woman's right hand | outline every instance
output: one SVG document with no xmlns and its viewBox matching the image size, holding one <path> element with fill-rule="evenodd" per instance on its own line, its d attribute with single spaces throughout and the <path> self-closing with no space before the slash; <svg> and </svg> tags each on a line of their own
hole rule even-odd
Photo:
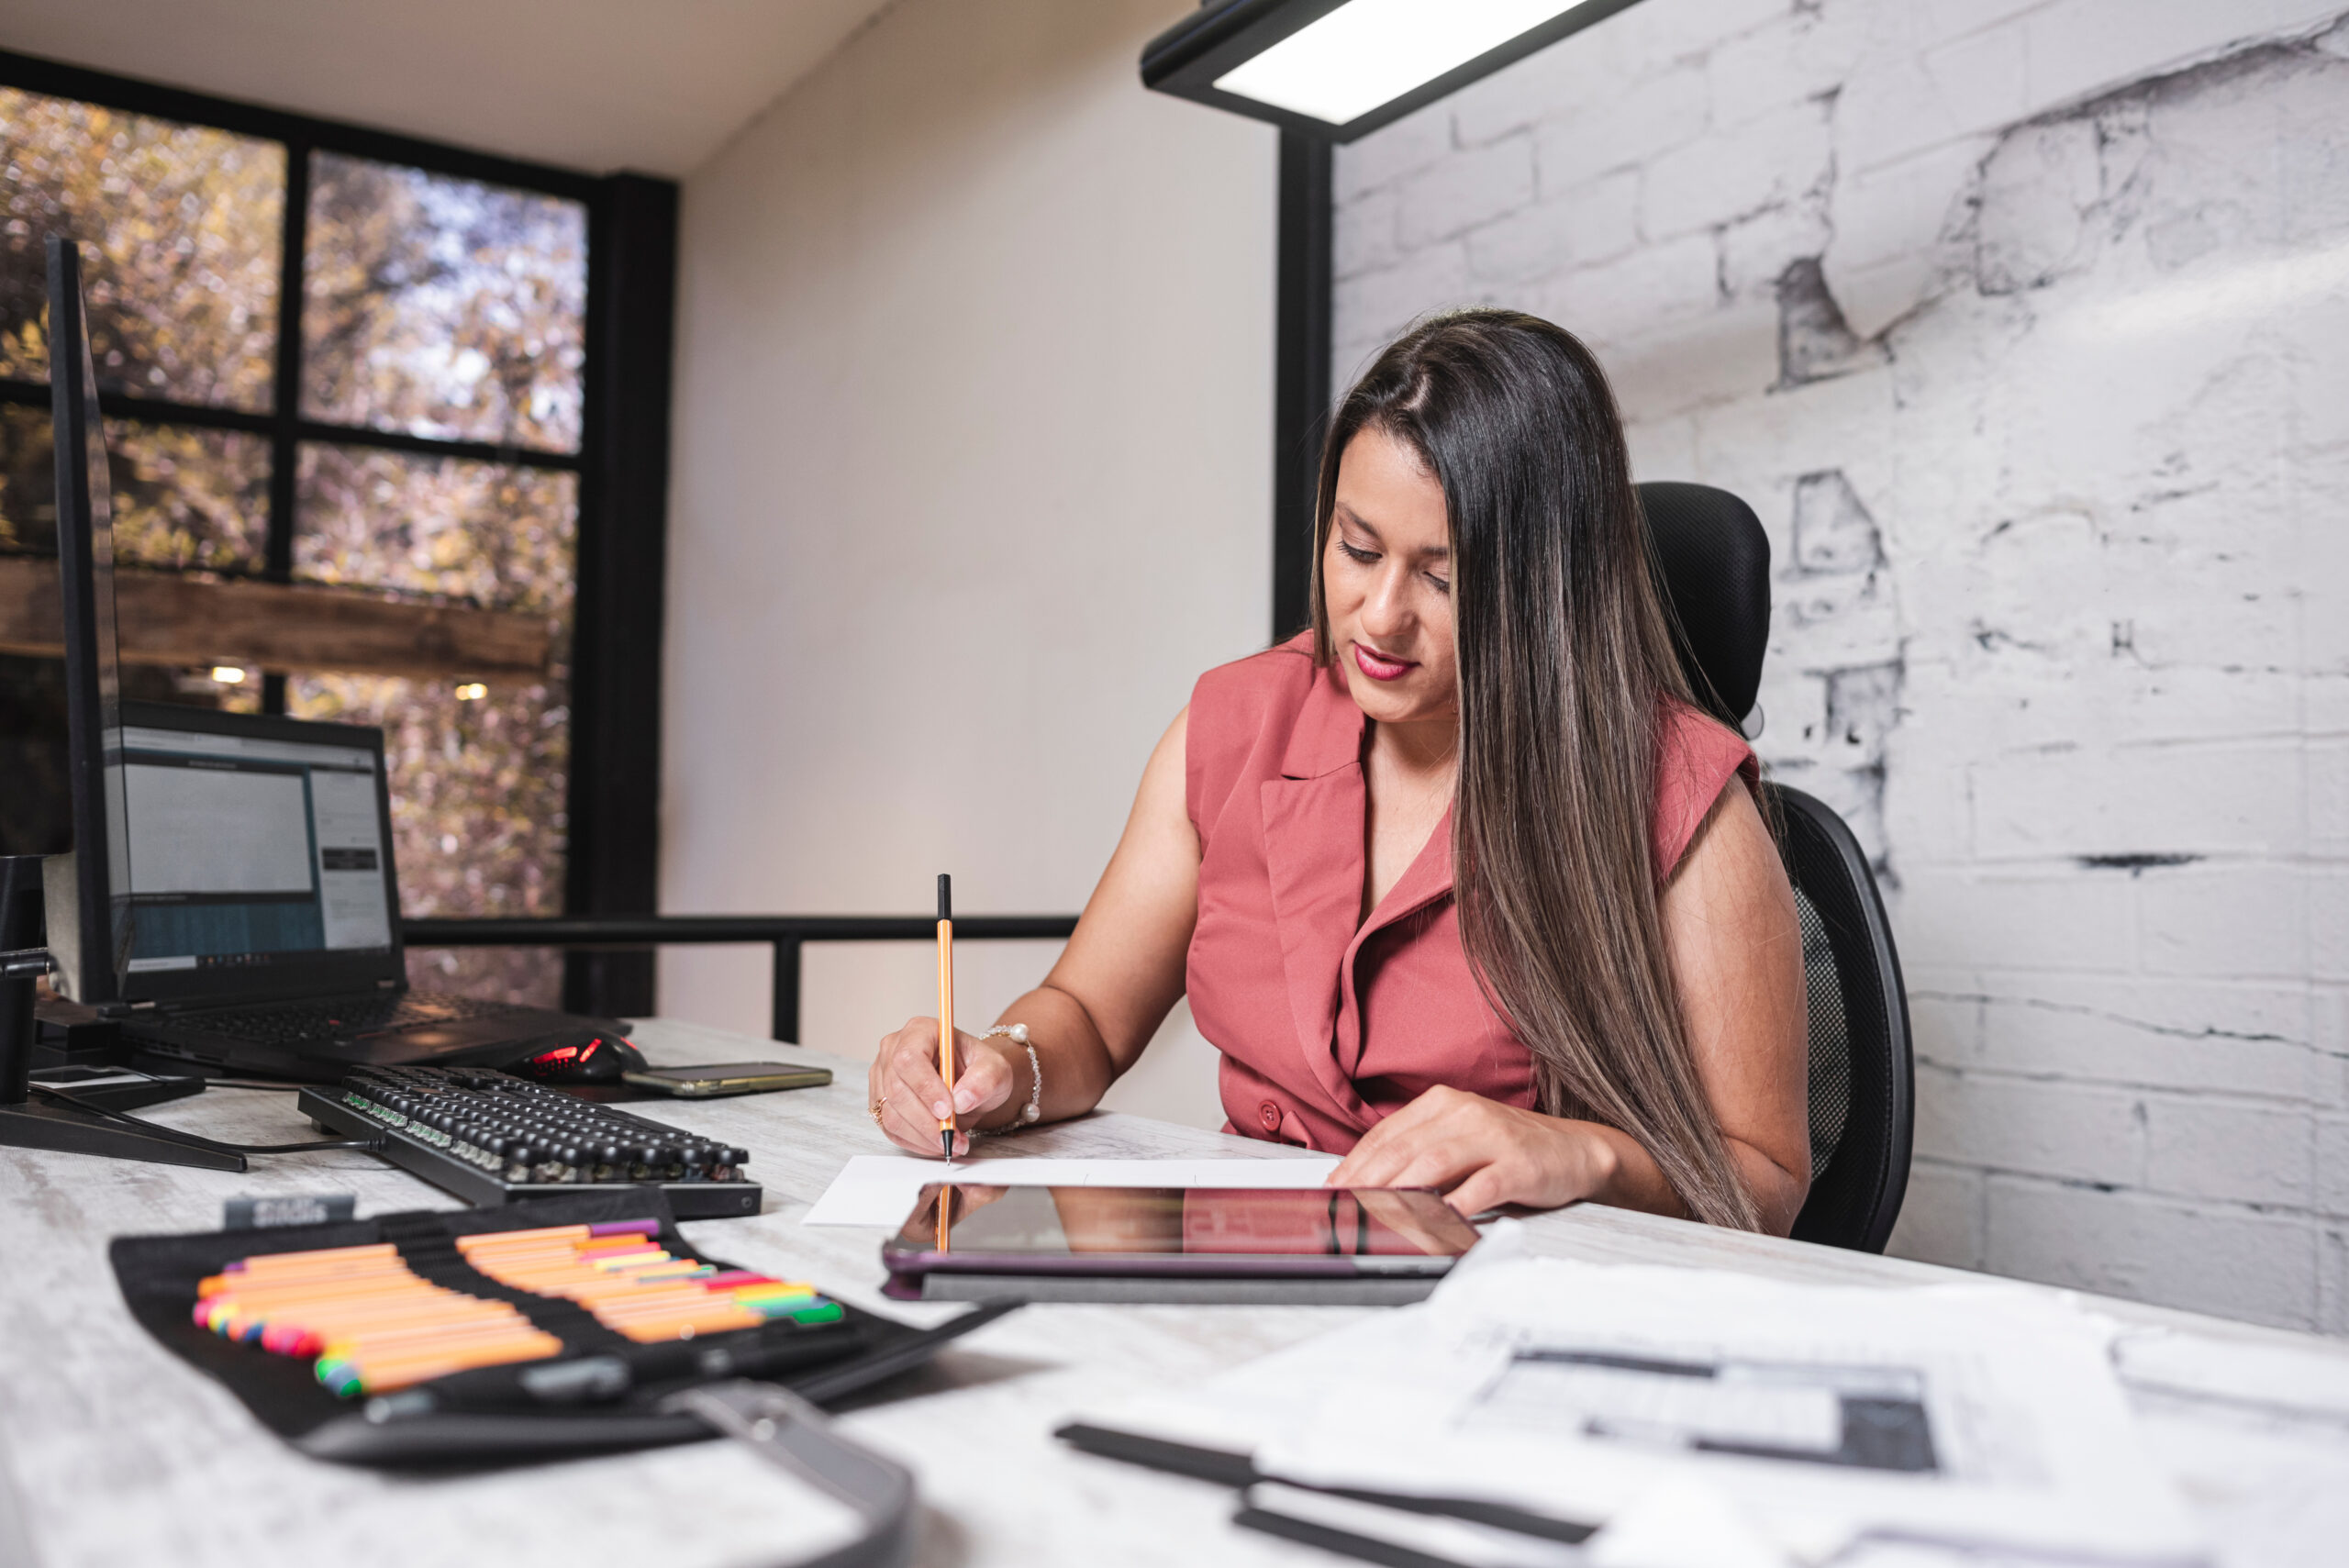
<svg viewBox="0 0 2349 1568">
<path fill-rule="evenodd" d="M 982 1040 L 958 1029 L 955 1032 L 957 1078 L 951 1092 L 938 1073 L 939 1022 L 932 1018 L 915 1018 L 882 1040 L 869 1073 L 869 1108 L 884 1133 L 899 1147 L 928 1158 L 941 1158 L 940 1122 L 951 1114 L 958 1124 L 953 1151 L 958 1157 L 968 1153 L 971 1129 L 987 1120 L 1004 1119 L 993 1115 L 1011 1098 L 1016 1076 L 1012 1063 L 993 1040 Z"/>
</svg>

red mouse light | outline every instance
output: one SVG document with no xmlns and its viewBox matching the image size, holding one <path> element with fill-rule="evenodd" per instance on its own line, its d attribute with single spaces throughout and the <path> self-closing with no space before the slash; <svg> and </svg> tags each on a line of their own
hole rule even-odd
<svg viewBox="0 0 2349 1568">
<path fill-rule="evenodd" d="M 641 1057 L 629 1041 L 617 1034 L 595 1034 L 552 1045 L 519 1062 L 509 1070 L 521 1076 L 558 1086 L 609 1083 L 644 1066 Z"/>
</svg>

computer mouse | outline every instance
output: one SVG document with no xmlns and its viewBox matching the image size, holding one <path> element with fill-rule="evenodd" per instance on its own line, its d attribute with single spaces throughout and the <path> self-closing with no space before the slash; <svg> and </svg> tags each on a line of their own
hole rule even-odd
<svg viewBox="0 0 2349 1568">
<path fill-rule="evenodd" d="M 573 1038 L 562 1040 L 505 1069 L 518 1076 L 553 1085 L 617 1083 L 624 1073 L 643 1070 L 645 1060 L 631 1042 L 616 1033 L 581 1030 Z"/>
</svg>

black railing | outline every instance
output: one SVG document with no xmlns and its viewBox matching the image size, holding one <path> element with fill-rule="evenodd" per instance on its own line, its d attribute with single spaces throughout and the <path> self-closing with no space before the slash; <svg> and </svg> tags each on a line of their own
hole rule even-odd
<svg viewBox="0 0 2349 1568">
<path fill-rule="evenodd" d="M 810 941 L 932 940 L 937 927 L 931 916 L 582 916 L 550 918 L 415 918 L 403 921 L 404 940 L 409 948 L 522 946 L 619 950 L 685 944 L 769 944 L 773 951 L 771 1033 L 777 1041 L 797 1043 L 800 1025 L 802 946 Z M 960 940 L 1066 939 L 1075 928 L 1076 916 L 966 916 L 954 920 L 954 935 Z"/>
</svg>

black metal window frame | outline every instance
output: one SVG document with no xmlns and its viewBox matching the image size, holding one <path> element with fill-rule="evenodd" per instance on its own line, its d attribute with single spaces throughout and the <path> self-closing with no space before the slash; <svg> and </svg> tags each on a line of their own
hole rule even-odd
<svg viewBox="0 0 2349 1568">
<path fill-rule="evenodd" d="M 936 923 L 930 915 L 794 916 L 750 914 L 723 916 L 584 917 L 560 919 L 508 918 L 405 921 L 404 935 L 410 946 L 463 947 L 560 946 L 575 955 L 637 956 L 662 946 L 771 946 L 770 1035 L 777 1042 L 801 1042 L 803 948 L 809 942 L 934 941 Z M 964 916 L 956 919 L 954 936 L 961 940 L 1065 940 L 1073 935 L 1079 917 L 1070 915 Z"/>
<path fill-rule="evenodd" d="M 280 583 L 292 580 L 297 457 L 303 442 L 324 442 L 577 473 L 584 471 L 591 434 L 583 429 L 579 451 L 566 453 L 515 445 L 430 438 L 305 418 L 300 412 L 305 345 L 302 320 L 312 152 L 345 154 L 576 201 L 592 213 L 597 195 L 597 181 L 572 172 L 506 160 L 360 128 L 341 126 L 13 54 L 0 53 L 0 84 L 112 109 L 279 143 L 286 157 L 272 408 L 266 414 L 118 392 L 101 396 L 105 415 L 131 421 L 234 430 L 268 438 L 271 454 L 265 565 L 258 575 Z M 47 383 L 0 379 L 0 402 L 48 406 Z M 272 677 L 271 711 L 283 712 L 282 677 Z M 595 346 L 590 343 L 583 374 L 595 378 Z"/>
<path fill-rule="evenodd" d="M 565 908 L 573 916 L 650 911 L 656 897 L 658 745 L 669 407 L 674 326 L 677 189 L 674 182 L 631 173 L 599 175 L 299 115 L 0 50 L 0 85 L 283 144 L 287 153 L 272 407 L 266 414 L 121 394 L 102 396 L 102 412 L 123 420 L 242 431 L 267 438 L 272 451 L 263 580 L 292 582 L 299 448 L 320 442 L 577 473 L 578 484 Z M 580 202 L 586 213 L 588 270 L 580 441 L 576 451 L 430 438 L 305 418 L 301 414 L 304 278 L 311 154 L 321 150 Z M 649 953 L 573 954 L 565 963 L 565 1003 L 582 1010 L 639 1014 L 651 1010 L 652 969 Z M 0 404 L 49 406 L 48 384 L 0 379 Z M 284 710 L 284 674 L 266 673 L 262 685 L 265 710 Z"/>
</svg>

